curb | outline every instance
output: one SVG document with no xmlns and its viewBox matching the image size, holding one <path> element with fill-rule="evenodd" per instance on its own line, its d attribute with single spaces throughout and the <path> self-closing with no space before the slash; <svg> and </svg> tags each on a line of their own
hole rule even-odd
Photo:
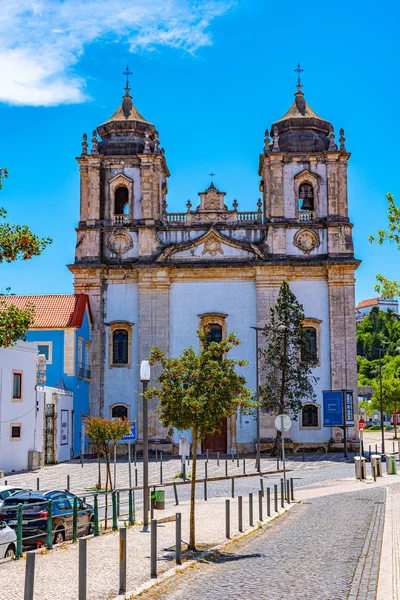
<svg viewBox="0 0 400 600">
<path fill-rule="evenodd" d="M 215 546 L 208 550 L 200 554 L 194 559 L 187 561 L 181 565 L 176 566 L 164 572 L 158 578 L 146 582 L 133 590 L 125 593 L 125 595 L 118 595 L 113 597 L 113 600 L 121 599 L 124 600 L 131 600 L 139 597 L 142 593 L 158 586 L 170 579 L 179 573 L 198 564 L 200 561 L 216 552 L 220 551 L 260 530 L 293 508 L 301 503 L 301 501 L 293 501 L 283 508 L 279 508 L 279 512 L 273 516 L 262 522 L 257 522 L 257 524 L 244 532 L 236 534 L 233 538 Z"/>
</svg>

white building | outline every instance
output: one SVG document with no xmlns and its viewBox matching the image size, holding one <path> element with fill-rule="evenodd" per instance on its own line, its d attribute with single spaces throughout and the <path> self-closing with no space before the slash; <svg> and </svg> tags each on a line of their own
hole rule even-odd
<svg viewBox="0 0 400 600">
<path fill-rule="evenodd" d="M 386 298 L 382 296 L 361 301 L 356 307 L 356 318 L 362 318 L 368 315 L 375 306 L 382 311 L 392 311 L 398 314 L 398 300 Z"/>
<path fill-rule="evenodd" d="M 45 396 L 45 462 L 49 464 L 62 462 L 70 460 L 73 456 L 73 393 L 69 391 L 53 387 L 46 386 L 43 389 Z"/>
<path fill-rule="evenodd" d="M 38 356 L 37 344 L 19 341 L 15 345 L 9 348 L 0 348 L 0 470 L 7 472 L 23 470 L 38 467 L 42 464 L 44 409 L 44 392 L 36 387 Z"/>
</svg>

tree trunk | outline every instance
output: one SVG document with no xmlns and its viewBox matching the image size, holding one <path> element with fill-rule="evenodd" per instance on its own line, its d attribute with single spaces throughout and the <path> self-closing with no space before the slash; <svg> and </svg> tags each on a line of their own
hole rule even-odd
<svg viewBox="0 0 400 600">
<path fill-rule="evenodd" d="M 196 424 L 192 430 L 192 445 L 193 449 L 192 464 L 191 491 L 190 504 L 190 532 L 189 549 L 196 550 L 195 533 L 195 499 L 196 477 L 197 458 L 197 454 L 198 432 Z"/>
<path fill-rule="evenodd" d="M 101 465 L 100 454 L 98 451 L 98 480 L 97 487 L 100 491 L 101 489 Z"/>
<path fill-rule="evenodd" d="M 277 429 L 274 445 L 271 452 L 271 456 L 274 457 L 278 456 L 281 442 L 282 438 L 282 433 L 278 430 Z"/>
</svg>

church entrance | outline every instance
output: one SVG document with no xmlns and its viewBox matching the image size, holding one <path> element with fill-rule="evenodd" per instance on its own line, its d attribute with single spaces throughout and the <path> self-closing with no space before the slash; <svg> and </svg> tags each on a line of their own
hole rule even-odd
<svg viewBox="0 0 400 600">
<path fill-rule="evenodd" d="M 204 439 L 202 443 L 202 452 L 205 452 L 207 450 L 214 453 L 218 452 L 223 453 L 227 453 L 227 430 L 228 432 L 227 423 L 226 417 L 223 421 L 221 430 L 213 435 L 207 435 Z"/>
</svg>

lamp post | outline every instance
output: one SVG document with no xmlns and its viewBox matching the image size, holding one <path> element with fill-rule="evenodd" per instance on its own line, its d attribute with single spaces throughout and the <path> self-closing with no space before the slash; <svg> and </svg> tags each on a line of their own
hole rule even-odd
<svg viewBox="0 0 400 600">
<path fill-rule="evenodd" d="M 142 360 L 140 367 L 140 377 L 143 388 L 143 521 L 144 527 L 148 527 L 149 497 L 148 463 L 148 403 L 145 394 L 150 378 L 150 365 L 148 360 Z"/>
<path fill-rule="evenodd" d="M 252 326 L 249 327 L 255 331 L 256 335 L 256 397 L 257 401 L 256 414 L 256 426 L 257 430 L 256 435 L 257 436 L 256 443 L 256 468 L 259 472 L 261 470 L 260 455 L 260 408 L 258 403 L 259 399 L 259 379 L 258 356 L 258 332 L 263 330 L 263 328 Z"/>
</svg>

